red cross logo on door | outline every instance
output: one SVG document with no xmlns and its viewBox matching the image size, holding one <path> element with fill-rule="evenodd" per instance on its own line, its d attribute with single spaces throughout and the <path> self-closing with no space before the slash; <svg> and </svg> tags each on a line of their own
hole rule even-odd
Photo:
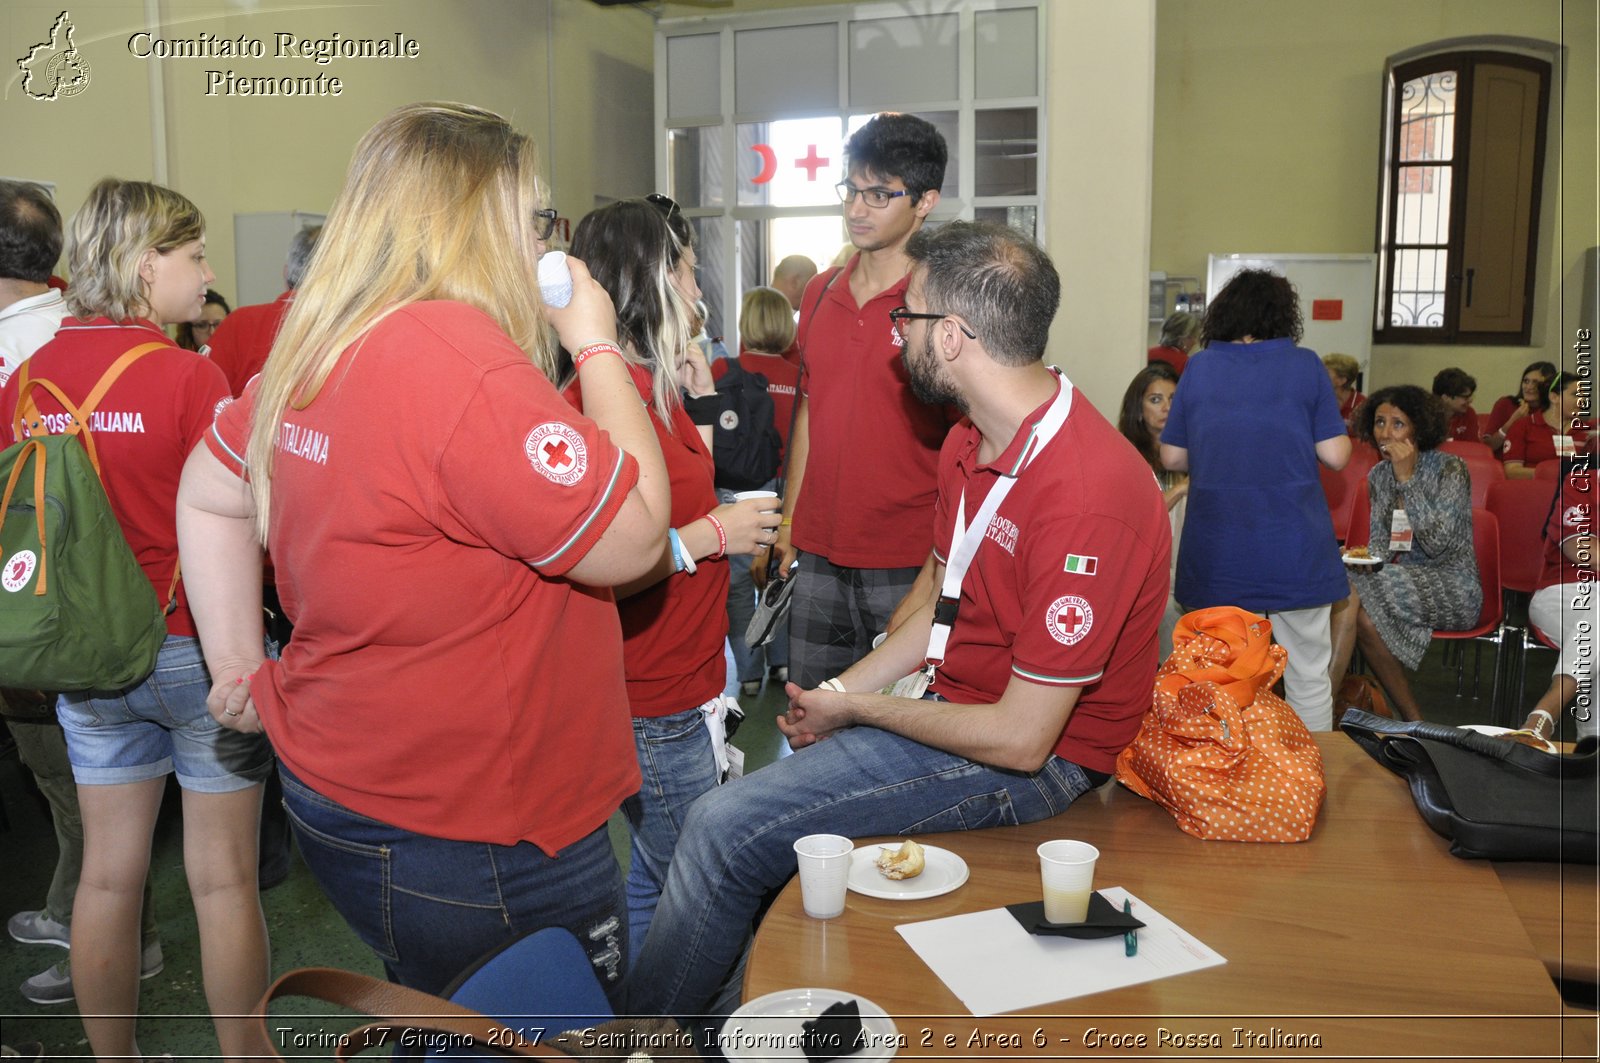
<svg viewBox="0 0 1600 1063">
<path fill-rule="evenodd" d="M 1089 603 L 1081 596 L 1067 595 L 1054 601 L 1047 613 L 1046 623 L 1047 629 L 1053 638 L 1064 645 L 1073 645 L 1087 636 L 1093 625 L 1093 612 Z"/>
</svg>

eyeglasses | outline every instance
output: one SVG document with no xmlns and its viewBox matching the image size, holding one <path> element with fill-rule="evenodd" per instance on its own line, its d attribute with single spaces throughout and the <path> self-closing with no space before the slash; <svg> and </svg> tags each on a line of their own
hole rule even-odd
<svg viewBox="0 0 1600 1063">
<path fill-rule="evenodd" d="M 890 310 L 888 315 L 895 332 L 903 342 L 908 341 L 903 322 L 911 320 L 923 320 L 936 321 L 951 317 L 949 314 L 911 312 L 906 306 L 902 305 Z M 964 324 L 957 320 L 957 325 L 966 336 L 971 339 L 977 339 L 976 334 Z"/>
<path fill-rule="evenodd" d="M 215 322 L 201 320 L 191 323 L 191 330 L 205 329 L 210 330 L 215 329 L 219 323 Z"/>
<path fill-rule="evenodd" d="M 534 211 L 534 230 L 536 237 L 540 240 L 548 239 L 553 232 L 558 216 L 558 211 L 552 207 Z"/>
<path fill-rule="evenodd" d="M 661 193 L 651 193 L 645 197 L 646 201 L 657 208 L 669 220 L 681 212 L 681 207 L 671 198 Z"/>
<path fill-rule="evenodd" d="M 892 190 L 880 187 L 874 187 L 859 189 L 847 181 L 841 181 L 835 187 L 841 202 L 848 205 L 858 196 L 862 197 L 868 206 L 875 209 L 886 208 L 893 199 L 909 195 L 909 190 Z"/>
</svg>

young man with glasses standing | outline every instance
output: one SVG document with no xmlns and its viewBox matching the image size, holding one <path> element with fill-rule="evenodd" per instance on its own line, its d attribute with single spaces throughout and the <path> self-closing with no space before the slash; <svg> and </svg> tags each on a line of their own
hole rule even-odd
<svg viewBox="0 0 1600 1063">
<path fill-rule="evenodd" d="M 790 441 L 782 524 L 773 552 L 759 551 L 753 567 L 758 585 L 764 584 L 771 556 L 782 573 L 799 557 L 791 611 L 790 675 L 808 688 L 863 658 L 913 585 L 930 553 L 937 454 L 952 420 L 942 408 L 919 404 L 912 394 L 890 310 L 904 303 L 911 262 L 904 249 L 939 201 L 947 156 L 946 142 L 933 124 L 909 114 L 883 113 L 875 117 L 847 140 L 848 178 L 838 186 L 854 257 L 843 267 L 814 277 L 802 301 L 797 342 L 803 354 L 799 407 Z"/>
<path fill-rule="evenodd" d="M 636 1014 L 700 1015 L 719 1010 L 761 902 L 796 871 L 795 840 L 812 833 L 897 836 L 1013 825 L 1057 815 L 1112 774 L 1118 754 L 1132 741 L 1150 704 L 1159 625 L 1168 597 L 1171 532 L 1162 496 L 1143 459 L 1068 381 L 1043 363 L 1044 347 L 1060 296 L 1060 280 L 1047 255 L 1017 230 L 991 223 L 955 222 L 909 241 L 914 270 L 895 318 L 904 335 L 903 365 L 916 398 L 965 412 L 937 455 L 936 503 L 926 514 L 938 600 L 925 599 L 880 647 L 811 690 L 789 685 L 789 710 L 777 725 L 799 753 L 699 797 L 685 820 L 655 919 L 630 979 L 628 1007 Z M 883 695 L 876 691 L 931 662 L 937 666 L 924 698 Z"/>
</svg>

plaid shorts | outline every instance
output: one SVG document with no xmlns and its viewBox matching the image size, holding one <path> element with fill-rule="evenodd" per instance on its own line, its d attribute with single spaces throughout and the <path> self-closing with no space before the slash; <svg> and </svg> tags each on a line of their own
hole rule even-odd
<svg viewBox="0 0 1600 1063">
<path fill-rule="evenodd" d="M 873 639 L 886 628 L 890 616 L 915 581 L 921 568 L 863 569 L 834 566 L 826 558 L 801 552 L 791 605 L 789 655 L 791 680 L 808 690 L 845 670 L 871 651 Z"/>
</svg>

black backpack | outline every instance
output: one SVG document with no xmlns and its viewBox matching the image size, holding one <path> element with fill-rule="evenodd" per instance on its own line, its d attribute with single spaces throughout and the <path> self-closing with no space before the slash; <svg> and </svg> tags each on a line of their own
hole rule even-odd
<svg viewBox="0 0 1600 1063">
<path fill-rule="evenodd" d="M 740 491 L 760 489 L 770 482 L 778 471 L 781 454 L 781 438 L 775 424 L 775 407 L 768 390 L 768 381 L 764 374 L 745 371 L 736 360 L 728 359 L 722 377 L 715 383 L 721 409 L 713 430 L 713 454 L 716 486 L 725 490 Z"/>
</svg>

